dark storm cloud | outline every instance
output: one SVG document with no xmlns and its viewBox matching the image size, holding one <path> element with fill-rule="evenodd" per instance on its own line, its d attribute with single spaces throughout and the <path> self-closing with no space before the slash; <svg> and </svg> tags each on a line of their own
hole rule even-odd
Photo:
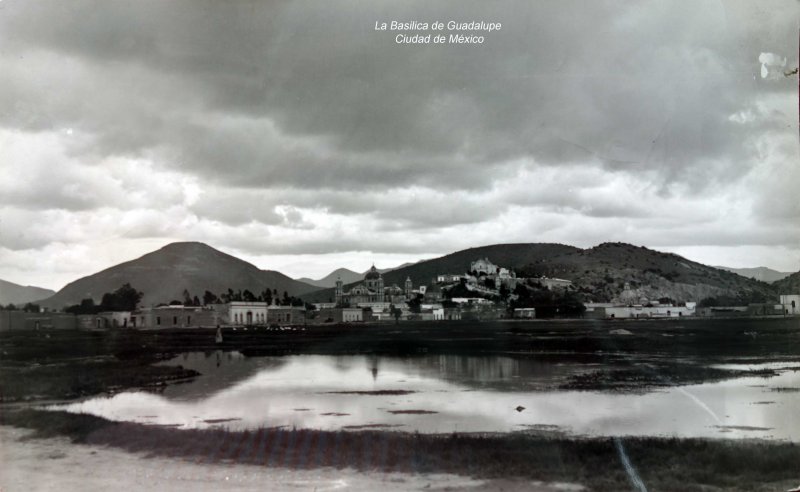
<svg viewBox="0 0 800 492">
<path fill-rule="evenodd" d="M 477 189 L 490 187 L 496 174 L 506 173 L 509 160 L 524 158 L 547 165 L 597 160 L 607 169 L 636 173 L 655 169 L 663 188 L 674 182 L 693 182 L 695 192 L 706 189 L 691 177 L 701 161 L 703 173 L 737 178 L 754 154 L 750 127 L 728 121 L 730 115 L 754 104 L 763 91 L 790 91 L 793 81 L 760 81 L 758 55 L 763 46 L 784 54 L 796 36 L 794 18 L 772 14 L 769 5 L 707 2 L 694 3 L 690 13 L 679 3 L 555 2 L 457 3 L 431 2 L 228 3 L 134 2 L 7 2 L 0 18 L 7 42 L 3 55 L 16 64 L 63 56 L 72 76 L 31 87 L 24 74 L 12 80 L 0 115 L 7 126 L 27 120 L 34 129 L 74 125 L 95 138 L 86 149 L 104 155 L 156 153 L 167 164 L 218 182 L 257 187 L 283 185 L 314 188 L 371 186 L 385 189 L 408 185 Z M 502 31 L 488 34 L 483 46 L 395 46 L 392 34 L 373 32 L 374 21 L 452 19 L 502 21 Z M 58 88 L 73 92 L 73 98 L 58 95 Z"/>
<path fill-rule="evenodd" d="M 198 240 L 255 255 L 292 255 L 361 252 L 431 255 L 496 242 L 555 241 L 587 247 L 610 239 L 666 246 L 783 246 L 797 257 L 800 211 L 796 103 L 797 77 L 782 74 L 797 66 L 797 3 L 790 1 L 607 2 L 603 1 L 436 1 L 234 2 L 170 0 L 104 1 L 1 0 L 0 17 L 0 245 L 7 257 L 0 269 L 39 264 L 37 250 L 90 259 L 93 266 L 114 238 L 142 254 L 159 241 Z M 374 32 L 375 21 L 445 20 L 502 22 L 479 46 L 403 46 L 394 44 L 395 33 Z"/>
</svg>

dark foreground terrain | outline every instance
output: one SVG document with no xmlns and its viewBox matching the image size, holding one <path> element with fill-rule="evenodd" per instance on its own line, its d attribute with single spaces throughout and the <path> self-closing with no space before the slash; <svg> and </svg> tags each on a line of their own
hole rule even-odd
<svg viewBox="0 0 800 492">
<path fill-rule="evenodd" d="M 235 350 L 251 355 L 324 354 L 372 354 L 410 356 L 425 354 L 502 355 L 522 358 L 543 355 L 600 363 L 560 385 L 573 389 L 631 391 L 741 376 L 750 372 L 709 368 L 711 363 L 797 361 L 800 357 L 800 318 L 763 320 L 604 322 L 455 323 L 308 327 L 291 330 L 242 329 L 224 331 L 222 344 L 215 343 L 213 330 L 86 332 L 8 332 L 0 334 L 0 393 L 5 403 L 0 409 L 1 424 L 35 429 L 37 437 L 67 436 L 78 443 L 102 445 L 157 457 L 179 457 L 202 463 L 228 462 L 296 468 L 349 467 L 364 471 L 446 472 L 481 477 L 524 477 L 538 480 L 580 483 L 594 490 L 631 490 L 637 473 L 649 490 L 786 490 L 800 483 L 800 446 L 792 442 L 651 438 L 577 438 L 539 432 L 481 435 L 424 435 L 383 431 L 325 431 L 273 428 L 234 432 L 223 429 L 180 429 L 108 421 L 97 417 L 33 409 L 29 403 L 69 399 L 136 388 L 157 388 L 198 375 L 193 370 L 152 364 L 183 352 Z"/>
<path fill-rule="evenodd" d="M 468 434 L 434 435 L 370 431 L 324 431 L 271 428 L 234 432 L 221 429 L 187 430 L 110 421 L 93 416 L 31 410 L 19 410 L 3 414 L 3 424 L 36 429 L 35 437 L 68 436 L 76 443 L 107 446 L 152 457 L 178 457 L 202 464 L 225 463 L 310 469 L 323 467 L 352 468 L 361 471 L 463 474 L 478 478 L 527 478 L 549 482 L 559 481 L 583 484 L 591 490 L 606 491 L 631 490 L 633 480 L 622 463 L 626 460 L 634 467 L 633 471 L 649 490 L 690 491 L 729 490 L 738 491 L 785 490 L 800 482 L 800 446 L 791 443 L 657 438 L 624 438 L 566 439 L 532 434 L 472 435 Z"/>
</svg>

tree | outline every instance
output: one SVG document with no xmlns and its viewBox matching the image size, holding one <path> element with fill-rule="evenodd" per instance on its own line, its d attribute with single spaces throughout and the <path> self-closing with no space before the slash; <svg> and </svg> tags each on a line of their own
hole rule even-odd
<svg viewBox="0 0 800 492">
<path fill-rule="evenodd" d="M 104 294 L 100 306 L 102 311 L 134 311 L 144 294 L 136 290 L 128 282 L 114 292 Z"/>
<path fill-rule="evenodd" d="M 501 284 L 499 291 L 500 297 L 504 300 L 508 299 L 508 298 L 510 294 L 510 290 L 506 284 Z"/>
<path fill-rule="evenodd" d="M 188 290 L 189 289 L 184 289 L 183 294 L 183 305 L 187 306 L 191 306 L 193 304 L 191 295 Z"/>
<path fill-rule="evenodd" d="M 25 312 L 37 313 L 41 310 L 39 305 L 38 304 L 34 304 L 29 302 L 28 304 L 27 302 L 23 308 L 24 313 Z"/>
<path fill-rule="evenodd" d="M 71 313 L 76 315 L 97 314 L 100 310 L 100 306 L 96 305 L 92 298 L 87 298 L 82 300 L 80 304 L 76 304 L 68 307 L 63 310 L 66 312 Z"/>
<path fill-rule="evenodd" d="M 219 298 L 214 294 L 210 291 L 206 290 L 203 295 L 203 305 L 213 304 L 218 302 Z"/>
<path fill-rule="evenodd" d="M 417 314 L 421 312 L 422 296 L 421 294 L 417 294 L 414 298 L 408 301 L 407 303 L 411 312 Z"/>
</svg>

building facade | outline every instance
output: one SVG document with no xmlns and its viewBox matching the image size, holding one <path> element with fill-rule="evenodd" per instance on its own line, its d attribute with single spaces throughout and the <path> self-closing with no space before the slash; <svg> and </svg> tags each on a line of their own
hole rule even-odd
<svg viewBox="0 0 800 492">
<path fill-rule="evenodd" d="M 800 295 L 780 295 L 780 303 L 783 307 L 783 314 L 790 315 L 795 315 L 800 314 Z"/>
</svg>

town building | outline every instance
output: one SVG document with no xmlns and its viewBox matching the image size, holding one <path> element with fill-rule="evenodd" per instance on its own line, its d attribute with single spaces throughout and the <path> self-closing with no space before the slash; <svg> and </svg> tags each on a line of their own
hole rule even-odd
<svg viewBox="0 0 800 492">
<path fill-rule="evenodd" d="M 534 319 L 536 316 L 536 312 L 535 308 L 515 308 L 513 312 L 513 318 L 518 319 Z"/>
<path fill-rule="evenodd" d="M 369 271 L 365 275 L 363 282 L 356 285 L 349 291 L 343 291 L 343 283 L 340 278 L 337 278 L 335 289 L 335 300 L 338 305 L 349 305 L 354 306 L 360 303 L 384 302 L 384 283 L 381 275 L 373 264 Z"/>
<path fill-rule="evenodd" d="M 785 295 L 780 295 L 780 300 L 779 304 L 783 306 L 783 314 L 790 315 L 795 315 L 800 314 L 800 295 L 795 294 L 793 295 L 783 294 Z"/>
<path fill-rule="evenodd" d="M 489 261 L 489 258 L 483 258 L 476 260 L 469 264 L 469 271 L 474 275 L 494 275 L 500 272 L 500 267 Z"/>
<path fill-rule="evenodd" d="M 656 305 L 624 305 L 605 303 L 590 303 L 586 304 L 586 309 L 584 316 L 588 318 L 603 319 L 657 318 L 676 318 L 696 315 L 696 302 L 688 302 L 681 306 L 674 306 L 670 304 Z"/>
<path fill-rule="evenodd" d="M 222 317 L 227 323 L 235 325 L 266 325 L 268 322 L 268 303 L 264 302 L 250 302 L 234 301 L 227 304 L 227 315 Z"/>
<path fill-rule="evenodd" d="M 543 286 L 548 288 L 552 290 L 557 289 L 565 289 L 571 286 L 572 282 L 569 280 L 556 278 L 541 277 L 534 280 L 539 283 Z"/>
<path fill-rule="evenodd" d="M 360 322 L 364 321 L 364 310 L 360 308 L 326 308 L 319 311 L 315 320 L 320 323 L 341 323 Z"/>
<path fill-rule="evenodd" d="M 450 284 L 459 283 L 463 275 L 447 274 L 440 274 L 435 277 L 434 283 L 442 285 L 446 285 Z"/>
<path fill-rule="evenodd" d="M 132 328 L 151 329 L 158 329 L 216 327 L 226 323 L 223 314 L 216 310 L 197 306 L 170 305 L 172 306 L 161 306 L 150 308 L 145 308 L 130 314 L 131 318 L 127 325 Z"/>
<path fill-rule="evenodd" d="M 267 310 L 267 321 L 270 325 L 275 324 L 281 325 L 304 324 L 306 321 L 306 311 L 305 307 L 297 306 L 269 306 Z"/>
<path fill-rule="evenodd" d="M 46 312 L 40 313 L 35 313 L 22 311 L 0 310 L 0 331 L 17 330 L 56 329 L 73 329 L 77 328 L 77 321 L 75 315 L 67 313 Z"/>
<path fill-rule="evenodd" d="M 349 291 L 345 291 L 342 280 L 337 278 L 335 289 L 335 300 L 337 306 L 364 307 L 377 307 L 382 309 L 387 305 L 404 303 L 420 292 L 413 289 L 413 282 L 408 276 L 402 288 L 396 285 L 385 286 L 381 273 L 373 266 L 366 274 L 363 281 L 352 287 Z M 421 292 L 425 294 L 424 285 Z"/>
</svg>

